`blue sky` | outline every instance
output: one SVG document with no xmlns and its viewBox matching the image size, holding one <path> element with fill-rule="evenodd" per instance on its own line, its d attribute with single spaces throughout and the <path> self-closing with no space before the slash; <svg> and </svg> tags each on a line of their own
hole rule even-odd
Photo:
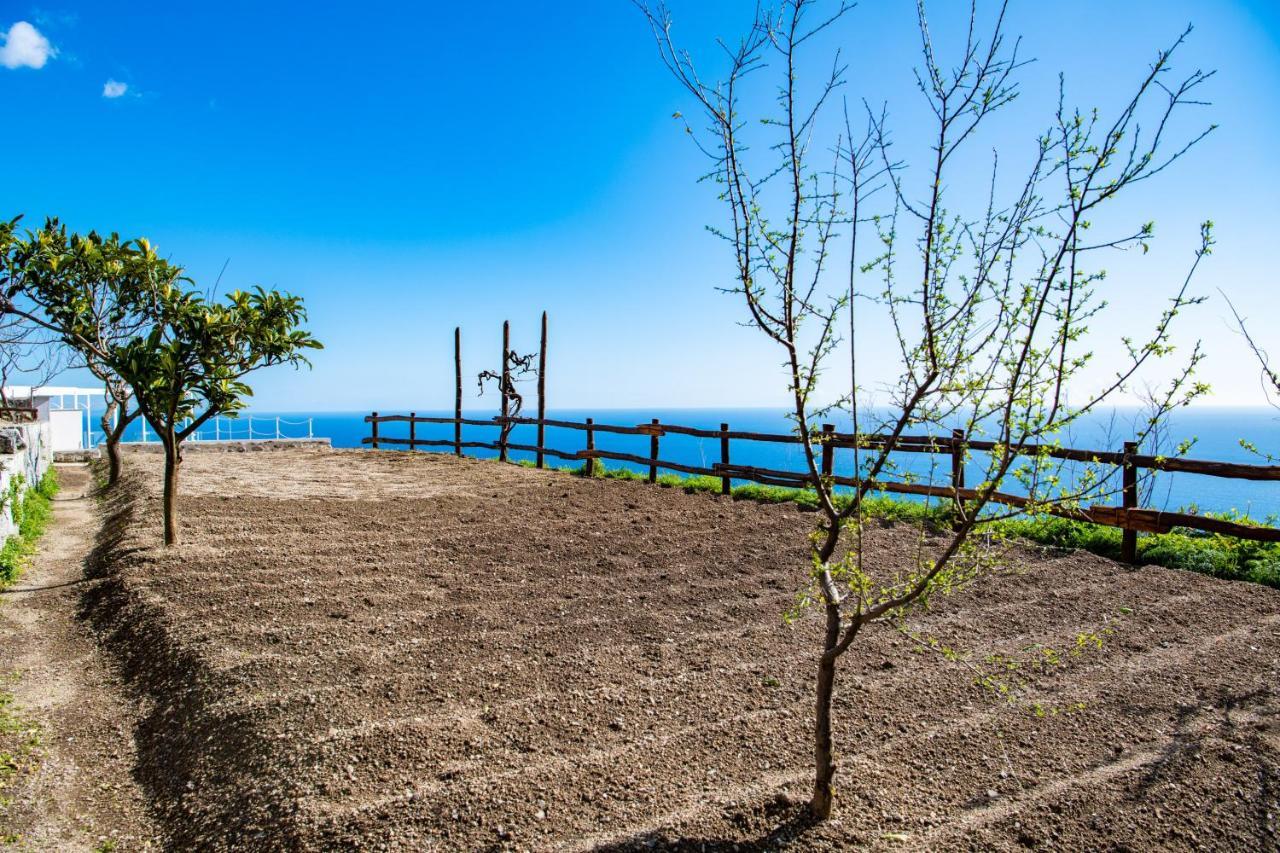
<svg viewBox="0 0 1280 853">
<path fill-rule="evenodd" d="M 0 94 L 8 122 L 2 136 L 4 215 L 59 215 L 73 227 L 147 236 L 207 286 L 228 262 L 223 289 L 260 283 L 304 295 L 316 334 L 327 344 L 311 372 L 272 371 L 256 381 L 260 409 L 442 408 L 452 399 L 452 328 L 463 326 L 467 374 L 496 364 L 502 319 L 512 320 L 517 348 L 533 349 L 540 310 L 552 316 L 551 400 L 564 407 L 777 405 L 786 401 L 777 352 L 739 322 L 740 306 L 714 288 L 730 283 L 732 259 L 702 227 L 720 216 L 709 187 L 695 183 L 705 165 L 671 114 L 692 107 L 660 66 L 645 23 L 627 0 L 566 0 L 548 3 L 70 3 L 46 6 L 1 4 Z M 1156 220 L 1159 240 L 1145 265 L 1117 264 L 1132 280 L 1118 296 L 1121 317 L 1143 311 L 1182 269 L 1200 219 L 1215 219 L 1220 242 L 1197 287 L 1212 297 L 1185 330 L 1205 339 L 1211 356 L 1204 371 L 1222 405 L 1262 402 L 1256 381 L 1215 289 L 1224 288 L 1277 352 L 1272 259 L 1280 169 L 1274 150 L 1280 135 L 1280 12 L 1269 2 L 1076 2 L 1070 7 L 1014 0 L 1010 23 L 1037 62 L 1023 73 L 1027 94 L 1001 127 L 1021 147 L 1051 118 L 1050 95 L 1060 69 L 1077 104 L 1110 106 L 1189 21 L 1197 27 L 1177 66 L 1219 69 L 1205 93 L 1214 103 L 1202 117 L 1222 127 L 1167 178 L 1144 189 L 1134 212 Z M 911 76 L 917 57 L 911 2 L 865 3 L 829 35 L 850 62 L 849 97 L 888 102 L 896 135 L 908 153 L 925 126 Z M 741 31 L 754 0 L 671 0 L 679 36 L 715 70 L 711 38 Z M 955 45 L 954 5 L 936 2 L 938 45 Z M 1125 328 L 1103 324 L 1098 335 L 1115 340 Z"/>
</svg>

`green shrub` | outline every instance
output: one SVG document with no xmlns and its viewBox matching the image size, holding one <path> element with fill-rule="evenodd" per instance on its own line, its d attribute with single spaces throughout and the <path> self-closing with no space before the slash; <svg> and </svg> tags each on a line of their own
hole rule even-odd
<svg viewBox="0 0 1280 853">
<path fill-rule="evenodd" d="M 1176 528 L 1168 534 L 1138 534 L 1137 553 L 1139 562 L 1201 573 L 1232 580 L 1246 580 L 1280 588 L 1280 544 L 1251 541 L 1183 528 Z M 1002 535 L 1016 537 L 1058 548 L 1087 550 L 1113 559 L 1120 558 L 1122 531 L 1118 529 L 1050 516 L 1007 519 L 990 525 Z M 1233 514 L 1231 520 L 1248 524 L 1252 519 Z"/>
<path fill-rule="evenodd" d="M 1138 562 L 1197 572 L 1232 580 L 1245 580 L 1280 588 L 1280 543 L 1263 543 L 1179 528 L 1165 535 L 1138 534 Z M 981 529 L 1000 538 L 1016 538 L 1056 548 L 1089 551 L 1115 560 L 1120 558 L 1122 530 L 1049 515 L 1005 519 L 984 525 Z M 863 502 L 865 518 L 922 525 L 935 529 L 945 529 L 952 522 L 953 512 L 949 501 L 924 502 L 904 499 L 885 494 L 870 494 Z M 732 498 L 770 504 L 793 503 L 807 509 L 817 509 L 817 496 L 814 490 L 747 483 L 732 487 Z M 721 479 L 713 476 L 685 476 L 669 473 L 658 476 L 658 485 L 690 492 L 720 493 Z M 598 459 L 594 467 L 595 478 L 632 481 L 647 481 L 647 473 L 623 467 L 607 468 Z M 586 477 L 587 464 L 574 467 L 560 467 L 556 470 Z M 1253 519 L 1233 513 L 1213 515 L 1242 523 L 1257 523 Z M 847 506 L 848 496 L 836 494 L 837 505 Z"/>
<path fill-rule="evenodd" d="M 7 586 L 15 580 L 33 553 L 37 542 L 47 526 L 52 510 L 52 498 L 57 493 L 59 486 L 54 468 L 49 468 L 38 484 L 24 490 L 25 479 L 21 474 L 13 476 L 3 508 L 10 512 L 17 526 L 17 532 L 9 537 L 0 548 L 0 587 Z"/>
</svg>

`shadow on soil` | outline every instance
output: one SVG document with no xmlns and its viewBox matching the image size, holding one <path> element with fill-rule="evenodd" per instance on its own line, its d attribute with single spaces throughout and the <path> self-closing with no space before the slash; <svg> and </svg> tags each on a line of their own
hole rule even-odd
<svg viewBox="0 0 1280 853">
<path fill-rule="evenodd" d="M 723 814 L 724 823 L 741 828 L 739 832 L 727 832 L 725 837 L 689 837 L 661 830 L 643 834 L 623 841 L 595 848 L 596 853 L 635 853 L 639 851 L 698 851 L 702 853 L 729 853 L 736 850 L 740 853 L 773 851 L 798 841 L 821 823 L 812 816 L 806 804 L 798 804 L 778 798 L 768 802 L 744 806 Z"/>
</svg>

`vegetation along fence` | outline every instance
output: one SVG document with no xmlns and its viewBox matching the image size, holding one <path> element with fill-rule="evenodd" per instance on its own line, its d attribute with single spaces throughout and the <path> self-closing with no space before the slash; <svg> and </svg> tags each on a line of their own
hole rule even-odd
<svg viewBox="0 0 1280 853">
<path fill-rule="evenodd" d="M 461 329 L 454 329 L 455 409 L 453 417 L 421 417 L 414 414 L 366 415 L 372 433 L 361 441 L 375 449 L 384 446 L 415 448 L 447 447 L 460 457 L 467 448 L 493 450 L 505 462 L 510 451 L 533 453 L 536 467 L 544 468 L 546 456 L 583 462 L 589 475 L 598 460 L 612 460 L 648 468 L 648 482 L 655 483 L 660 469 L 720 479 L 722 494 L 729 494 L 733 480 L 793 488 L 812 487 L 810 473 L 732 464 L 731 441 L 801 444 L 810 441 L 821 446 L 820 475 L 838 486 L 857 487 L 857 478 L 836 475 L 836 450 L 885 447 L 888 436 L 839 433 L 831 423 L 809 438 L 790 433 L 766 433 L 732 430 L 726 422 L 717 430 L 662 423 L 657 419 L 637 426 L 546 418 L 547 315 L 543 312 L 538 357 L 536 418 L 518 417 L 521 399 L 515 392 L 511 371 L 522 359 L 510 349 L 509 324 L 503 324 L 500 416 L 487 419 L 463 418 Z M 1177 526 L 1258 541 L 1280 542 L 1280 529 L 1189 513 L 1164 511 L 1139 507 L 1138 471 L 1143 470 L 1186 473 L 1254 481 L 1280 481 L 1280 466 L 1244 464 L 1141 454 L 1136 442 L 1125 442 L 1121 451 L 1082 450 L 1048 445 L 1025 445 L 1016 449 L 1017 454 L 1122 468 L 1121 505 L 1081 507 L 1036 503 L 1016 494 L 996 492 L 987 497 L 991 502 L 1122 529 L 1121 558 L 1136 563 L 1138 532 L 1167 533 Z M 958 503 L 980 498 L 980 492 L 965 485 L 965 457 L 968 452 L 987 452 L 1000 449 L 996 442 L 973 439 L 958 429 L 948 437 L 900 436 L 894 441 L 892 452 L 950 455 L 950 483 L 946 485 L 888 481 L 877 482 L 875 491 L 937 498 Z M 708 467 L 661 459 L 661 439 L 668 434 L 719 440 L 720 461 Z M 649 454 L 645 456 L 595 448 L 597 433 L 649 436 Z M 545 431 L 548 427 L 585 432 L 585 449 L 571 452 L 546 446 Z M 417 424 L 453 424 L 453 439 L 421 439 L 416 434 Z M 462 426 L 496 427 L 500 432 L 495 442 L 463 441 Z M 536 425 L 535 445 L 510 442 L 513 426 Z M 380 424 L 408 423 L 408 437 L 380 435 Z"/>
<path fill-rule="evenodd" d="M 459 456 L 467 448 L 492 449 L 505 459 L 510 450 L 535 454 L 535 466 L 544 468 L 546 456 L 585 462 L 589 472 L 599 458 L 647 467 L 649 483 L 656 482 L 658 469 L 720 478 L 722 494 L 729 494 L 732 479 L 801 489 L 812 484 L 810 474 L 732 464 L 731 441 L 802 443 L 805 439 L 792 433 L 763 433 L 732 430 L 726 422 L 717 430 L 661 423 L 655 418 L 649 423 L 629 425 L 523 417 L 480 419 L 381 414 L 365 416 L 372 430 L 362 443 L 376 447 L 449 447 Z M 1018 453 L 1076 462 L 1119 466 L 1122 470 L 1121 506 L 1070 507 L 1037 505 L 1034 509 L 1125 530 L 1122 553 L 1130 562 L 1136 557 L 1136 532 L 1165 533 L 1178 526 L 1260 541 L 1280 541 L 1280 529 L 1179 512 L 1170 512 L 1138 507 L 1138 470 L 1178 472 L 1256 481 L 1280 481 L 1280 466 L 1254 465 L 1139 454 L 1136 443 L 1126 442 L 1122 451 L 1099 451 L 1036 445 L 1020 447 Z M 959 430 L 950 437 L 901 436 L 893 447 L 894 452 L 951 455 L 951 483 L 946 485 L 886 481 L 877 484 L 878 491 L 961 501 L 978 499 L 979 491 L 964 484 L 964 458 L 967 451 L 983 452 L 999 449 L 995 442 L 969 439 Z M 885 436 L 842 434 L 826 423 L 812 441 L 821 445 L 821 475 L 842 486 L 857 486 L 856 478 L 835 475 L 836 450 L 884 446 Z M 707 468 L 660 458 L 660 439 L 669 434 L 719 440 L 720 461 Z M 545 446 L 541 438 L 536 445 L 509 442 L 504 425 L 534 425 L 541 435 L 547 427 L 584 431 L 586 448 L 572 453 Z M 599 433 L 649 436 L 649 456 L 596 449 L 595 436 Z M 454 439 L 418 439 L 416 424 L 454 424 Z M 497 441 L 462 441 L 461 426 L 499 427 Z M 998 491 L 989 500 L 1009 506 L 1027 506 L 1028 498 Z M 409 437 L 390 437 L 380 433 L 380 424 L 408 423 Z"/>
</svg>

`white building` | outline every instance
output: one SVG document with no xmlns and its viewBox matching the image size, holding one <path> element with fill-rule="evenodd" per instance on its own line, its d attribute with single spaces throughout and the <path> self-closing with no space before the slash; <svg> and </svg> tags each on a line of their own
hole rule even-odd
<svg viewBox="0 0 1280 853">
<path fill-rule="evenodd" d="M 10 386 L 5 389 L 5 396 L 11 406 L 28 405 L 36 410 L 38 423 L 47 423 L 52 451 L 73 451 L 90 449 L 94 443 L 92 439 L 94 428 L 91 413 L 94 398 L 104 398 L 104 389 L 67 386 Z"/>
</svg>

